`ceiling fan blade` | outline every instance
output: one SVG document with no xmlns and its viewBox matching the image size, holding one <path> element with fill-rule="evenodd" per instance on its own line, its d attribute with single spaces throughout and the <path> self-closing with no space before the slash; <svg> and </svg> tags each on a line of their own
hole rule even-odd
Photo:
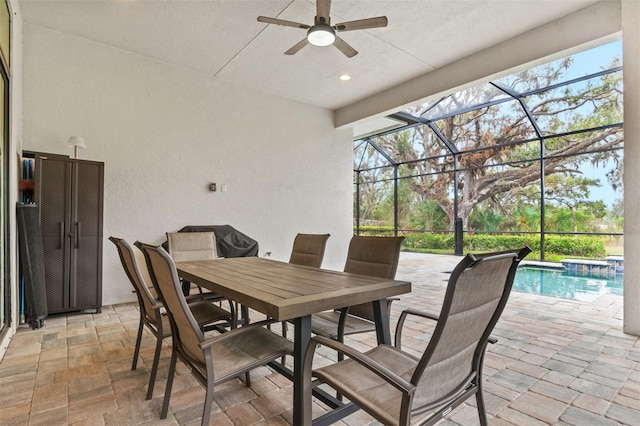
<svg viewBox="0 0 640 426">
<path fill-rule="evenodd" d="M 284 53 L 287 55 L 293 55 L 303 48 L 309 44 L 307 38 L 305 38 L 299 42 Z"/>
<path fill-rule="evenodd" d="M 330 14 L 331 0 L 316 0 L 317 12 L 316 14 L 317 18 L 324 18 L 324 21 L 320 21 L 328 24 L 330 21 Z"/>
<path fill-rule="evenodd" d="M 293 27 L 303 29 L 308 29 L 311 27 L 305 24 L 274 18 L 260 16 L 256 19 L 260 22 L 279 25 L 284 26 Z"/>
<path fill-rule="evenodd" d="M 341 38 L 336 36 L 336 38 L 333 44 L 336 48 L 342 52 L 346 57 L 350 58 L 358 54 L 358 51 L 357 51 L 342 39 Z"/>
<path fill-rule="evenodd" d="M 377 17 L 365 19 L 350 21 L 337 24 L 332 27 L 337 31 L 347 31 L 367 29 L 373 28 L 386 27 L 388 23 L 388 20 L 386 16 Z"/>
</svg>

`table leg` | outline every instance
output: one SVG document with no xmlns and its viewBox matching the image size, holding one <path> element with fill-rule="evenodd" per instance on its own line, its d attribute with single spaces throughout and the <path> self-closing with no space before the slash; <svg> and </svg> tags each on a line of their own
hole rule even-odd
<svg viewBox="0 0 640 426">
<path fill-rule="evenodd" d="M 376 331 L 378 344 L 391 344 L 390 328 L 389 326 L 390 318 L 389 320 L 388 301 L 385 299 L 373 301 L 374 316 L 376 327 Z"/>
<path fill-rule="evenodd" d="M 294 345 L 293 362 L 294 366 L 293 391 L 294 395 L 293 406 L 293 425 L 310 425 L 312 422 L 312 398 L 311 377 L 305 378 L 302 374 L 304 357 L 311 335 L 311 316 L 304 316 L 293 320 L 295 328 L 294 333 Z"/>
</svg>

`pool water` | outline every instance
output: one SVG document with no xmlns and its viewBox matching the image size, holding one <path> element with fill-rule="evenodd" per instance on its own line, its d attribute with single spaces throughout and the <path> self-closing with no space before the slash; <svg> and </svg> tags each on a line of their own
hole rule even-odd
<svg viewBox="0 0 640 426">
<path fill-rule="evenodd" d="M 588 302 L 593 300 L 602 295 L 623 295 L 623 280 L 622 275 L 608 276 L 580 275 L 570 274 L 563 270 L 557 270 L 525 266 L 518 268 L 514 282 L 513 290 L 518 292 L 531 293 Z"/>
</svg>

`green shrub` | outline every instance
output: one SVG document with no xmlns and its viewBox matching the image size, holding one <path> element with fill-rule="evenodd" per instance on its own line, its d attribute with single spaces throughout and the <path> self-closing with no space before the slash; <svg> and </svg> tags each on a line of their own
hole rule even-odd
<svg viewBox="0 0 640 426">
<path fill-rule="evenodd" d="M 555 260 L 567 257 L 580 257 L 601 259 L 606 257 L 605 241 L 598 237 L 581 237 L 547 236 L 545 240 L 545 257 L 549 260 Z M 463 237 L 464 252 L 481 252 L 505 250 L 521 247 L 528 245 L 536 253 L 540 253 L 540 241 L 538 235 L 502 235 L 470 234 Z M 424 233 L 406 235 L 403 247 L 408 251 L 429 252 L 453 252 L 455 245 L 455 236 L 451 233 L 444 234 Z M 532 259 L 537 256 L 532 255 L 528 256 Z M 381 235 L 380 231 L 375 235 Z"/>
<path fill-rule="evenodd" d="M 455 243 L 455 237 L 451 234 L 443 234 L 423 233 L 421 234 L 417 234 L 405 235 L 405 238 L 403 246 L 408 250 L 417 249 L 431 249 L 440 251 L 443 250 L 453 250 Z"/>
<path fill-rule="evenodd" d="M 575 237 L 568 237 L 550 236 L 545 239 L 545 251 L 553 253 L 564 254 L 572 256 L 595 258 L 604 258 L 606 255 L 605 241 L 601 238 L 585 237 L 573 238 Z"/>
<path fill-rule="evenodd" d="M 369 236 L 394 236 L 394 226 L 360 226 L 360 235 Z M 354 226 L 354 234 L 356 233 L 356 229 Z"/>
<path fill-rule="evenodd" d="M 463 244 L 465 251 L 475 252 L 486 251 L 495 251 L 506 250 L 524 246 L 527 245 L 534 250 L 539 250 L 539 240 L 534 236 L 529 235 L 525 236 L 503 235 L 489 235 L 479 234 L 477 235 L 465 235 L 463 239 Z"/>
</svg>

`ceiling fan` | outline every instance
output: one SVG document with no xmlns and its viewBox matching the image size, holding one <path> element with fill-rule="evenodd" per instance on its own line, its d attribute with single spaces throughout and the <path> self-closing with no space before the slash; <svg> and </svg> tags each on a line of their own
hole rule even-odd
<svg viewBox="0 0 640 426">
<path fill-rule="evenodd" d="M 331 0 L 316 0 L 317 12 L 312 26 L 300 23 L 274 18 L 260 16 L 256 19 L 260 22 L 298 28 L 307 30 L 307 37 L 305 38 L 285 52 L 286 55 L 292 55 L 296 53 L 304 47 L 309 44 L 317 46 L 328 46 L 332 44 L 346 56 L 350 58 L 359 53 L 341 38 L 336 35 L 336 32 L 359 30 L 382 27 L 386 27 L 388 23 L 387 17 L 383 16 L 340 23 L 332 26 L 330 24 L 330 12 Z"/>
</svg>

